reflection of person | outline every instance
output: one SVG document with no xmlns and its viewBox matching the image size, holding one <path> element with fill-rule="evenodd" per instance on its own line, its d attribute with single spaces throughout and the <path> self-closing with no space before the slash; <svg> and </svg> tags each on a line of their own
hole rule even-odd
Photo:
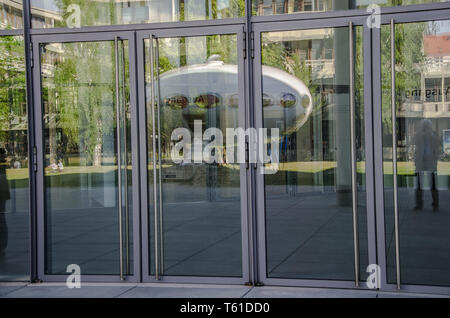
<svg viewBox="0 0 450 318">
<path fill-rule="evenodd" d="M 64 166 L 61 159 L 60 159 L 58 163 L 58 171 L 61 172 L 64 170 Z"/>
<path fill-rule="evenodd" d="M 54 173 L 58 172 L 58 165 L 56 163 L 52 163 L 50 166 L 50 167 Z"/>
<path fill-rule="evenodd" d="M 423 194 L 424 178 L 425 174 L 431 175 L 432 181 L 431 191 L 432 193 L 433 206 L 434 210 L 437 210 L 439 206 L 439 194 L 437 188 L 437 164 L 440 154 L 440 141 L 432 126 L 432 122 L 428 119 L 424 119 L 418 123 L 413 142 L 415 146 L 415 158 L 416 174 L 418 182 L 416 192 L 416 209 L 423 209 Z"/>
<path fill-rule="evenodd" d="M 10 199 L 10 193 L 6 175 L 7 162 L 6 159 L 6 152 L 4 148 L 0 148 L 0 257 L 3 256 L 8 243 L 8 230 L 6 220 L 6 201 Z"/>
</svg>

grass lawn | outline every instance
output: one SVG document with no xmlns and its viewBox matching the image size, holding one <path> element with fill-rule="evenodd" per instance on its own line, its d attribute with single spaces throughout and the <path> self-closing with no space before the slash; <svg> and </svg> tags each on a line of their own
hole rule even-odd
<svg viewBox="0 0 450 318">
<path fill-rule="evenodd" d="M 283 171 L 309 173 L 318 173 L 332 169 L 335 169 L 337 166 L 336 162 L 326 161 L 317 161 L 313 162 L 297 162 L 281 163 L 279 171 Z M 61 172 L 54 172 L 48 168 L 45 169 L 46 176 L 59 175 L 67 175 L 93 173 L 106 173 L 111 172 L 117 169 L 116 167 L 111 165 L 112 166 L 71 166 L 67 167 Z M 28 168 L 22 168 L 20 169 L 6 169 L 7 179 L 10 180 L 21 180 L 28 179 Z M 414 162 L 410 161 L 408 162 L 398 162 L 398 175 L 415 175 L 415 166 Z M 438 162 L 438 175 L 449 176 L 450 174 L 450 162 Z M 389 175 L 393 174 L 392 162 L 384 162 L 384 174 Z M 365 162 L 357 162 L 357 169 L 358 173 L 363 174 L 365 173 Z M 224 165 L 221 167 L 232 169 L 238 169 L 239 165 Z M 171 164 L 162 164 L 163 168 L 169 168 L 174 166 Z M 149 164 L 148 169 L 153 171 L 153 166 Z M 128 165 L 128 170 L 132 170 L 132 167 Z"/>
</svg>

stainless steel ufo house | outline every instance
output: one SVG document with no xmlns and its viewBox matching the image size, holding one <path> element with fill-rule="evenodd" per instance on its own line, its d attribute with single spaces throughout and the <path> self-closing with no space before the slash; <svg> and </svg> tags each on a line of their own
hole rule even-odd
<svg viewBox="0 0 450 318">
<path fill-rule="evenodd" d="M 228 127 L 238 127 L 239 115 L 238 111 L 239 107 L 237 65 L 226 64 L 213 55 L 206 63 L 178 68 L 161 74 L 159 78 L 159 102 L 161 106 L 161 118 L 167 131 L 182 127 L 193 129 L 194 120 L 202 120 L 205 128 L 216 127 L 224 130 Z M 262 66 L 264 93 L 263 97 L 264 119 L 264 127 L 268 129 L 275 128 L 280 129 L 280 136 L 290 134 L 298 130 L 305 124 L 312 112 L 313 107 L 311 94 L 307 87 L 302 81 L 286 72 L 270 66 Z M 151 94 L 151 87 L 147 85 L 147 94 Z"/>
</svg>

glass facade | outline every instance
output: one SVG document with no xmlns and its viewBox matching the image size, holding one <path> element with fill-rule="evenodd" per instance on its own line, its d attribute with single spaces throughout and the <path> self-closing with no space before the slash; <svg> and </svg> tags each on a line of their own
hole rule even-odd
<svg viewBox="0 0 450 318">
<path fill-rule="evenodd" d="M 28 125 L 26 95 L 25 60 L 24 55 L 24 44 L 23 37 L 15 36 L 0 36 L 0 43 L 0 281 L 21 280 L 27 280 L 29 275 L 29 184 L 28 155 Z"/>
<path fill-rule="evenodd" d="M 74 28 L 87 26 L 110 25 L 167 22 L 192 21 L 195 20 L 207 20 L 242 17 L 245 11 L 245 0 L 146 0 L 142 1 L 102 0 L 95 0 L 91 1 L 83 0 L 69 0 L 65 1 L 47 0 L 31 0 L 32 10 L 32 28 L 44 28 L 65 27 Z"/>
<path fill-rule="evenodd" d="M 29 0 L 0 0 L 0 281 L 65 281 L 72 265 L 79 265 L 84 282 L 168 282 L 285 285 L 320 287 L 365 287 L 369 266 L 379 262 L 382 290 L 405 289 L 421 292 L 437 290 L 450 293 L 449 255 L 450 113 L 450 1 L 416 0 L 339 1 L 331 0 Z M 366 23 L 372 14 L 363 10 L 371 3 L 384 7 L 397 6 L 395 13 L 383 12 L 381 23 L 392 22 L 395 33 L 395 65 L 391 65 L 391 25 L 377 27 Z M 323 12 L 318 17 L 309 25 L 308 12 Z M 290 13 L 305 12 L 300 21 Z M 419 11 L 410 7 L 422 3 Z"/>
<path fill-rule="evenodd" d="M 377 0 L 373 1 L 361 0 L 252 0 L 252 7 L 253 15 L 262 16 L 281 14 L 288 14 L 304 12 L 322 12 L 365 8 L 372 3 L 380 6 L 403 6 L 407 5 L 431 3 L 445 2 L 449 0 Z"/>
</svg>

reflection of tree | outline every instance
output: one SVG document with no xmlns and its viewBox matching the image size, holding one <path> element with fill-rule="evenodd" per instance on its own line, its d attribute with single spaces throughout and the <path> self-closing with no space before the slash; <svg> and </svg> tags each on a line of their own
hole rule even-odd
<svg viewBox="0 0 450 318">
<path fill-rule="evenodd" d="M 62 20 L 55 20 L 55 27 L 66 27 L 66 22 L 73 13 L 72 11 L 68 11 L 69 5 L 78 5 L 80 8 L 80 26 L 107 24 L 118 24 L 118 18 L 116 15 L 116 4 L 122 4 L 122 2 L 117 2 L 116 0 L 102 1 L 74 0 L 55 0 L 56 5 L 62 13 Z"/>
<path fill-rule="evenodd" d="M 405 102 L 404 92 L 408 90 L 421 89 L 421 77 L 420 75 L 425 58 L 423 47 L 424 35 L 430 33 L 430 29 L 427 23 L 410 23 L 408 24 L 399 24 L 395 26 L 395 45 L 396 49 L 395 53 L 396 63 L 396 95 L 397 102 L 401 104 Z M 382 101 L 383 119 L 383 123 L 386 132 L 392 132 L 391 99 L 391 49 L 390 26 L 383 26 L 381 29 L 381 58 L 382 90 L 383 96 Z"/>
<path fill-rule="evenodd" d="M 201 13 L 202 17 L 205 18 L 215 19 L 222 18 L 230 18 L 244 16 L 245 12 L 245 0 L 228 0 L 229 6 L 221 9 L 217 5 L 218 0 L 197 0 L 196 2 L 190 1 L 189 4 L 189 11 Z M 179 0 L 179 21 L 186 21 L 190 19 L 186 15 L 186 7 L 185 0 Z"/>
<path fill-rule="evenodd" d="M 96 25 L 111 25 L 123 23 L 121 10 L 129 5 L 128 1 L 108 0 L 99 1 L 77 0 L 55 0 L 55 3 L 62 15 L 62 20 L 55 21 L 57 27 L 65 27 L 66 23 L 73 13 L 68 9 L 70 5 L 79 5 L 81 14 L 80 21 L 81 26 Z M 245 0 L 228 0 L 228 6 L 222 7 L 218 7 L 218 0 L 205 0 L 189 1 L 187 9 L 185 0 L 177 0 L 174 3 L 178 11 L 176 17 L 173 17 L 178 21 L 186 21 L 196 19 L 220 19 L 244 16 L 245 8 Z M 153 11 L 158 10 L 158 3 L 154 4 L 149 1 L 140 1 L 143 5 L 142 9 L 152 10 Z M 173 1 L 167 0 L 167 6 L 171 5 Z M 190 16 L 186 15 L 188 11 L 194 13 Z M 145 21 L 133 21 L 133 23 L 140 23 Z"/>
<path fill-rule="evenodd" d="M 85 157 L 85 164 L 99 166 L 101 162 L 103 135 L 111 132 L 114 117 L 113 100 L 115 95 L 113 75 L 114 69 L 112 62 L 113 52 L 111 43 L 99 42 L 90 42 L 86 43 L 72 43 L 63 45 L 64 53 L 53 63 L 54 71 L 53 78 L 44 79 L 44 85 L 48 90 L 47 94 L 48 120 L 49 133 L 50 161 L 52 163 L 63 157 L 65 153 L 73 151 L 83 153 Z M 56 131 L 60 131 L 62 136 L 56 146 Z"/>
<path fill-rule="evenodd" d="M 14 135 L 22 135 L 25 140 L 15 140 L 20 143 L 26 142 L 26 128 L 27 130 L 26 119 L 26 89 L 24 59 L 24 46 L 22 37 L 6 36 L 0 37 L 0 147 L 4 147 L 9 146 L 8 152 L 21 152 L 20 149 L 14 149 Z M 19 153 L 14 155 L 25 155 Z M 26 147 L 22 144 L 21 147 Z"/>
<path fill-rule="evenodd" d="M 354 39 L 355 47 L 354 55 L 355 60 L 354 73 L 355 98 L 356 118 L 356 135 L 361 137 L 356 138 L 356 145 L 357 151 L 358 161 L 363 161 L 365 157 L 365 138 L 363 137 L 365 133 L 364 128 L 364 83 L 364 66 L 363 43 L 363 30 L 361 27 L 357 27 L 355 33 L 355 41 Z"/>
</svg>

